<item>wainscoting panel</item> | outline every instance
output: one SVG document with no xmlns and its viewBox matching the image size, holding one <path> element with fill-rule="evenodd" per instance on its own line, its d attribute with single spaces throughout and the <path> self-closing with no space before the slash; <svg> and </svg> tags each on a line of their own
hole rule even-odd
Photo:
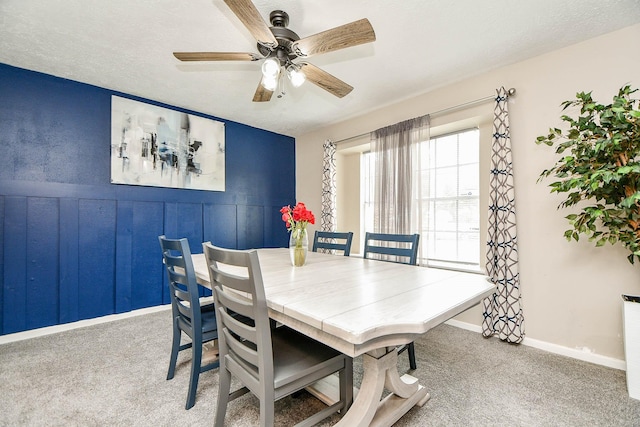
<svg viewBox="0 0 640 427">
<path fill-rule="evenodd" d="M 60 234 L 59 287 L 60 291 L 59 300 L 59 323 L 66 323 L 76 321 L 80 319 L 78 309 L 79 311 L 79 253 L 80 249 L 78 236 L 79 228 L 79 200 L 74 198 L 59 197 L 60 217 Z"/>
<path fill-rule="evenodd" d="M 287 246 L 288 235 L 280 219 L 279 206 L 295 203 L 295 138 L 145 99 L 0 63 L 0 145 L 3 150 L 3 166 L 0 170 L 0 331 L 2 335 L 125 312 L 170 303 L 157 237 L 162 234 L 172 238 L 187 237 L 193 253 L 202 253 L 202 242 L 208 240 L 220 246 L 237 249 Z M 110 184 L 111 99 L 115 95 L 225 122 L 225 192 Z"/>
<path fill-rule="evenodd" d="M 160 249 L 158 238 L 163 232 L 162 228 L 164 211 L 162 202 L 133 202 L 133 218 L 131 234 L 131 240 L 132 264 L 129 278 L 132 284 L 131 291 L 129 297 L 131 301 L 130 307 L 126 311 L 157 305 L 164 297 L 164 290 L 168 287 L 163 280 L 163 266 L 158 261 L 160 254 Z"/>
<path fill-rule="evenodd" d="M 226 248 L 237 248 L 237 210 L 236 205 L 221 205 L 223 204 L 214 205 L 208 204 L 204 206 L 203 215 L 204 220 L 203 224 L 204 234 L 204 241 L 209 241 L 215 245 Z M 203 252 L 200 247 L 197 252 Z M 196 248 L 191 249 L 196 253 Z"/>
<path fill-rule="evenodd" d="M 4 201 L 5 208 L 4 213 L 3 236 L 4 252 L 3 262 L 4 266 L 2 303 L 3 309 L 3 333 L 10 333 L 30 329 L 27 325 L 27 314 L 26 307 L 28 278 L 27 273 L 27 197 L 6 197 Z"/>
<path fill-rule="evenodd" d="M 59 229 L 59 205 L 57 200 L 52 198 L 30 197 L 27 201 L 27 228 L 26 239 L 27 261 L 27 286 L 25 304 L 27 313 L 26 326 L 30 329 L 51 325 L 57 322 L 59 307 L 58 301 L 59 289 L 58 281 L 59 275 L 58 267 L 60 234 Z"/>
<path fill-rule="evenodd" d="M 238 249 L 242 249 L 259 248 L 264 247 L 264 208 L 261 206 L 250 205 L 252 206 L 238 206 Z"/>
<path fill-rule="evenodd" d="M 0 251 L 3 255 L 0 294 L 2 298 L 1 314 L 2 334 L 6 334 L 135 310 L 170 303 L 157 236 L 164 234 L 171 238 L 187 237 L 193 253 L 202 253 L 202 241 L 211 241 L 220 246 L 239 249 L 286 245 L 286 231 L 275 206 L 251 206 L 97 199 L 88 199 L 0 196 L 0 219 L 4 220 Z M 273 229 L 279 227 L 280 241 L 272 237 Z"/>
<path fill-rule="evenodd" d="M 79 228 L 78 237 L 80 250 L 78 275 L 79 279 L 78 308 L 79 318 L 83 319 L 101 316 L 115 313 L 116 267 L 116 247 L 117 201 L 111 200 L 81 199 L 79 203 Z"/>
</svg>

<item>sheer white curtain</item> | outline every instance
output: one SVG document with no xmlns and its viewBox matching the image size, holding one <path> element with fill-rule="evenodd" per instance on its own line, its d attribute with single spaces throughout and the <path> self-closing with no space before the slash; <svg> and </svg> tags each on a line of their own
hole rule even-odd
<svg viewBox="0 0 640 427">
<path fill-rule="evenodd" d="M 371 133 L 371 148 L 374 159 L 375 176 L 374 181 L 374 209 L 373 222 L 374 232 L 404 234 L 421 233 L 423 218 L 420 200 L 428 189 L 422 187 L 420 176 L 422 156 L 427 153 L 422 153 L 421 144 L 429 139 L 429 116 L 426 115 L 379 129 Z M 426 247 L 424 240 L 425 236 L 421 236 L 421 248 Z"/>
</svg>

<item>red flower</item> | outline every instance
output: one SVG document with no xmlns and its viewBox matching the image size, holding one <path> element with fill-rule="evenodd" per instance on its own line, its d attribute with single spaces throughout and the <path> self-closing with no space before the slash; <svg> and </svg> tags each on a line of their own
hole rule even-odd
<svg viewBox="0 0 640 427">
<path fill-rule="evenodd" d="M 293 209 L 288 205 L 281 208 L 280 212 L 282 215 L 282 219 L 287 225 L 287 229 L 291 230 L 295 228 L 304 229 L 308 223 L 315 224 L 315 218 L 312 212 L 306 208 L 305 204 L 301 202 L 298 202 Z"/>
</svg>

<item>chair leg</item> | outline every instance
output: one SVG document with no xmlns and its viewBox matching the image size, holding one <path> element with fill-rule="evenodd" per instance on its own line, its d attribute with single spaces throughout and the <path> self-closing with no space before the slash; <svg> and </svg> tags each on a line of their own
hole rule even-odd
<svg viewBox="0 0 640 427">
<path fill-rule="evenodd" d="M 201 369 L 202 353 L 202 344 L 201 337 L 195 336 L 192 345 L 192 352 L 191 369 L 189 386 L 186 406 L 185 409 L 189 409 L 194 406 L 197 389 L 198 382 Z"/>
<path fill-rule="evenodd" d="M 412 370 L 416 370 L 417 368 L 415 353 L 414 344 L 412 341 L 408 346 L 407 351 L 409 358 L 410 369 Z"/>
<path fill-rule="evenodd" d="M 219 388 L 218 392 L 217 405 L 214 427 L 223 427 L 226 413 L 227 406 L 229 399 L 231 376 L 230 372 L 221 364 L 219 371 Z"/>
<path fill-rule="evenodd" d="M 177 325 L 177 319 L 174 319 L 173 326 L 173 336 L 171 354 L 169 367 L 167 375 L 167 380 L 170 380 L 174 377 L 178 354 L 180 350 L 181 332 Z"/>
<path fill-rule="evenodd" d="M 275 419 L 275 408 L 274 401 L 275 397 L 273 393 L 266 393 L 260 400 L 260 427 L 273 427 Z"/>
</svg>

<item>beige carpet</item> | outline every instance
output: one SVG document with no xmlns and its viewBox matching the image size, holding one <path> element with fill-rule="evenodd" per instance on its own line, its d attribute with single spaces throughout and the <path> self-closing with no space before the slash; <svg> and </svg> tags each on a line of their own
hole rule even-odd
<svg viewBox="0 0 640 427">
<path fill-rule="evenodd" d="M 165 380 L 171 341 L 170 310 L 154 313 L 0 346 L 0 426 L 182 426 L 211 425 L 215 411 L 218 375 L 216 370 L 201 374 L 195 408 L 184 410 L 189 372 L 188 353 L 180 357 L 175 379 Z M 496 339 L 484 339 L 479 334 L 441 324 L 416 342 L 418 369 L 412 373 L 431 393 L 432 399 L 422 408 L 415 407 L 398 422 L 397 426 L 640 426 L 640 401 L 627 397 L 624 372 L 587 363 L 522 346 L 508 345 Z M 300 397 L 284 399 L 276 403 L 276 426 L 293 425 L 322 406 L 315 398 L 303 393 Z M 249 394 L 229 404 L 226 426 L 258 426 L 258 401 Z M 362 368 L 359 357 L 354 362 L 356 384 L 360 383 Z M 401 354 L 399 362 L 401 373 L 408 370 L 407 354 Z M 339 421 L 337 415 L 320 425 L 329 426 Z"/>
</svg>

